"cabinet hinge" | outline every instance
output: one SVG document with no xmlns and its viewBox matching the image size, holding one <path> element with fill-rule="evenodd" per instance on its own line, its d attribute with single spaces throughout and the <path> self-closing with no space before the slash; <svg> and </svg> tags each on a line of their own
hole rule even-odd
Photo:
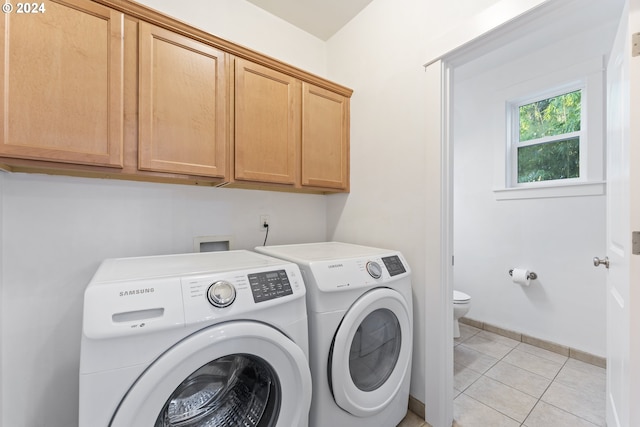
<svg viewBox="0 0 640 427">
<path fill-rule="evenodd" d="M 635 255 L 640 255 L 640 231 L 633 231 L 632 234 L 632 254 Z"/>
<path fill-rule="evenodd" d="M 632 45 L 632 57 L 635 57 L 640 55 L 640 33 L 635 33 L 631 35 L 633 36 L 631 41 Z"/>
</svg>

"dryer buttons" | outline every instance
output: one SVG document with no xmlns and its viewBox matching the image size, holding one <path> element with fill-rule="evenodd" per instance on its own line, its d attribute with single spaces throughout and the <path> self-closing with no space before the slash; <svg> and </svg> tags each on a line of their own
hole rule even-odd
<svg viewBox="0 0 640 427">
<path fill-rule="evenodd" d="M 366 265 L 366 269 L 370 276 L 374 278 L 374 279 L 378 279 L 381 278 L 382 274 L 382 270 L 381 265 L 376 262 L 372 261 L 368 261 Z"/>
<path fill-rule="evenodd" d="M 227 307 L 231 305 L 234 301 L 236 297 L 236 291 L 234 285 L 230 282 L 221 280 L 213 283 L 209 288 L 207 294 L 208 299 L 210 303 L 216 307 L 221 308 Z"/>
</svg>

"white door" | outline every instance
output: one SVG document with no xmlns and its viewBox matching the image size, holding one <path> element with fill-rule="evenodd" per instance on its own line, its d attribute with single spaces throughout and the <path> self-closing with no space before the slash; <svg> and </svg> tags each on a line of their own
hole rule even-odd
<svg viewBox="0 0 640 427">
<path fill-rule="evenodd" d="M 380 288 L 369 291 L 358 299 L 349 309 L 335 335 L 329 363 L 331 383 L 335 401 L 341 408 L 358 417 L 370 417 L 382 411 L 398 394 L 405 380 L 411 362 L 412 342 L 412 333 L 410 311 L 407 303 L 399 292 L 385 288 Z"/>
<path fill-rule="evenodd" d="M 638 263 L 631 253 L 631 230 L 640 230 L 639 218 L 640 212 L 638 192 L 640 188 L 640 165 L 637 159 L 640 130 L 640 122 L 637 114 L 640 95 L 638 88 L 640 81 L 640 57 L 631 57 L 631 34 L 640 30 L 639 20 L 640 0 L 627 0 L 607 69 L 607 252 L 608 261 L 607 294 L 607 426 L 620 427 L 636 426 L 640 420 L 636 390 L 638 381 L 637 370 L 640 363 L 638 349 L 640 338 L 638 334 L 638 309 L 635 305 L 640 302 L 637 292 L 632 286 L 637 286 L 638 275 L 634 272 L 633 265 Z"/>
<path fill-rule="evenodd" d="M 128 392 L 118 408 L 109 426 L 114 427 L 179 425 L 184 427 L 237 425 L 259 427 L 307 427 L 311 396 L 311 378 L 306 357 L 301 348 L 278 330 L 258 322 L 238 321 L 212 326 L 188 337 L 164 353 L 145 370 Z"/>
</svg>

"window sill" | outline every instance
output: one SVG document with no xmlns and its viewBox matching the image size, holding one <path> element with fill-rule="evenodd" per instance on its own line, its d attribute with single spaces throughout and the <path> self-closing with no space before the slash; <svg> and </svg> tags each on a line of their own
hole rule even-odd
<svg viewBox="0 0 640 427">
<path fill-rule="evenodd" d="M 582 182 L 584 183 L 557 184 L 559 183 L 547 184 L 541 184 L 533 186 L 512 188 L 494 189 L 494 193 L 497 200 L 537 199 L 538 198 L 572 197 L 604 195 L 606 190 L 606 182 Z"/>
</svg>

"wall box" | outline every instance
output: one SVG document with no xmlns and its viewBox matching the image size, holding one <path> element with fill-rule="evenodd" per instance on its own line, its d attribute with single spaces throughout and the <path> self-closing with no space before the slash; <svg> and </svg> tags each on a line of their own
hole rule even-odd
<svg viewBox="0 0 640 427">
<path fill-rule="evenodd" d="M 227 251 L 232 250 L 232 236 L 228 235 L 222 235 L 220 236 L 199 236 L 193 238 L 194 252 L 204 252 Z"/>
</svg>

